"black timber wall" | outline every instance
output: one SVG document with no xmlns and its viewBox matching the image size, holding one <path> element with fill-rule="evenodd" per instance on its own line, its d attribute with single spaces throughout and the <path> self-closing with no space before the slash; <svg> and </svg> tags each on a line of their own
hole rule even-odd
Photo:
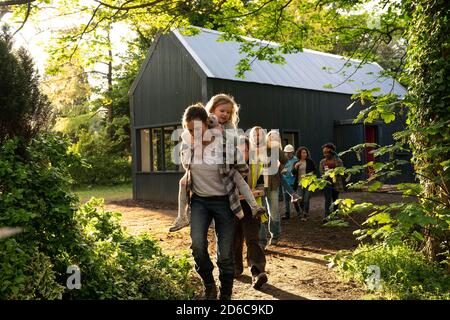
<svg viewBox="0 0 450 320">
<path fill-rule="evenodd" d="M 140 80 L 133 95 L 134 119 L 134 126 L 138 127 L 163 124 L 177 122 L 181 122 L 181 117 L 185 108 L 189 105 L 203 100 L 202 91 L 202 87 L 204 84 L 204 79 L 192 65 L 191 58 L 187 51 L 183 48 L 173 39 L 174 35 L 167 35 L 161 37 L 143 75 Z"/>
<path fill-rule="evenodd" d="M 134 183 L 136 187 L 134 195 L 134 199 L 156 201 L 154 202 L 173 203 L 177 203 L 178 199 L 178 195 L 179 181 L 184 173 L 166 172 L 168 173 L 136 173 L 133 184 Z"/>
<path fill-rule="evenodd" d="M 214 79 L 208 79 L 208 88 L 212 94 L 222 92 L 232 94 L 241 107 L 240 112 L 240 122 L 239 126 L 245 129 L 258 125 L 266 129 L 293 130 L 297 130 L 299 134 L 299 145 L 307 146 L 310 150 L 314 160 L 319 161 L 322 156 L 321 148 L 322 144 L 329 141 L 334 142 L 334 124 L 335 120 L 353 119 L 356 115 L 358 110 L 345 110 L 351 102 L 350 95 L 340 94 L 261 84 Z"/>
<path fill-rule="evenodd" d="M 346 110 L 352 101 L 351 95 L 345 94 L 301 89 L 219 79 L 208 79 L 208 97 L 221 92 L 233 95 L 240 106 L 240 121 L 239 126 L 245 130 L 257 125 L 269 130 L 276 129 L 282 131 L 298 131 L 298 145 L 293 147 L 297 148 L 301 145 L 307 146 L 310 150 L 314 161 L 318 164 L 322 156 L 321 146 L 328 141 L 336 144 L 338 152 L 343 151 L 352 146 L 364 142 L 364 132 L 362 124 L 351 124 L 351 120 L 355 118 L 361 109 L 361 105 L 355 104 L 350 110 Z M 378 144 L 387 145 L 393 143 L 393 133 L 402 129 L 402 120 L 398 120 L 388 125 L 378 124 Z M 347 156 L 346 166 L 350 167 L 358 163 L 356 156 Z M 345 127 L 351 130 L 342 130 L 341 121 L 348 123 Z M 411 176 L 411 170 L 406 169 L 404 173 Z"/>
<path fill-rule="evenodd" d="M 177 202 L 178 182 L 183 173 L 170 172 L 166 173 L 150 173 L 137 172 L 136 160 L 139 159 L 137 152 L 136 130 L 177 123 L 181 123 L 181 118 L 184 110 L 188 105 L 205 100 L 206 77 L 204 78 L 188 53 L 178 42 L 171 33 L 160 38 L 145 70 L 130 98 L 131 102 L 132 137 L 133 151 L 133 198 L 164 202 Z"/>
</svg>

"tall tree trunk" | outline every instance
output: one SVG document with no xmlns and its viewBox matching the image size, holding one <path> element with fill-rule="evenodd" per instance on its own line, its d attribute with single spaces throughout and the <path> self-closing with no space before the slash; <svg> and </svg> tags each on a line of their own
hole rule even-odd
<svg viewBox="0 0 450 320">
<path fill-rule="evenodd" d="M 112 73 L 113 69 L 112 65 L 113 61 L 113 56 L 112 52 L 110 34 L 111 30 L 111 26 L 110 24 L 107 30 L 108 52 L 108 59 L 109 57 L 108 64 L 107 80 L 108 84 L 108 94 L 112 94 L 113 84 L 113 77 Z M 113 106 L 112 101 L 108 106 L 108 116 L 109 124 L 111 124 L 113 120 L 114 116 L 113 110 Z"/>
<path fill-rule="evenodd" d="M 450 131 L 449 126 L 450 108 L 450 2 L 442 0 L 411 0 L 406 2 L 406 10 L 411 18 L 408 36 L 408 76 L 410 80 L 409 97 L 409 127 L 413 129 L 410 138 L 410 144 L 413 154 L 413 162 L 421 184 L 424 188 L 423 199 L 435 199 L 426 206 L 430 208 L 429 215 L 437 217 L 437 213 L 450 212 L 450 200 L 449 196 L 450 182 L 450 175 L 443 162 L 450 159 Z M 450 237 L 448 231 L 430 225 L 426 232 L 426 242 L 424 251 L 430 259 L 435 260 L 439 258 L 438 254 L 448 249 Z"/>
<path fill-rule="evenodd" d="M 108 56 L 108 60 L 107 83 L 108 87 L 107 96 L 111 97 L 107 107 L 108 113 L 107 117 L 108 121 L 107 126 L 107 133 L 111 140 L 114 136 L 114 129 L 112 125 L 114 117 L 113 103 L 112 99 L 113 83 L 113 62 L 112 45 L 110 36 L 111 30 L 111 24 L 109 24 L 107 30 L 107 36 Z"/>
</svg>

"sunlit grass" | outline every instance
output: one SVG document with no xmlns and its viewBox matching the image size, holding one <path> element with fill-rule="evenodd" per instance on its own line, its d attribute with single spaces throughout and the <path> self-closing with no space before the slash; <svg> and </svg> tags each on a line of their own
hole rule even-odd
<svg viewBox="0 0 450 320">
<path fill-rule="evenodd" d="M 80 199 L 81 204 L 87 201 L 92 197 L 100 198 L 104 198 L 106 202 L 118 200 L 131 199 L 132 197 L 132 187 L 131 183 L 126 184 L 117 185 L 109 186 L 100 186 L 80 187 L 73 189 Z"/>
</svg>

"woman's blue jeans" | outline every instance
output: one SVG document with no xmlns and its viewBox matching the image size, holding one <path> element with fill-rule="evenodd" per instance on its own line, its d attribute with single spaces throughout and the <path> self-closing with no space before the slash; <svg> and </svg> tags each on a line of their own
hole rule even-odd
<svg viewBox="0 0 450 320">
<path fill-rule="evenodd" d="M 268 226 L 271 238 L 277 240 L 280 238 L 281 230 L 281 220 L 279 210 L 279 193 L 278 189 L 274 190 L 268 191 L 267 190 L 266 195 L 263 199 L 266 207 L 269 214 L 269 219 Z M 268 242 L 267 235 L 267 225 L 262 223 L 260 229 L 260 243 L 262 247 L 266 246 Z"/>
<path fill-rule="evenodd" d="M 299 187 L 298 192 L 301 197 L 302 197 L 302 202 L 301 200 L 300 206 L 303 210 L 304 214 L 309 214 L 310 203 L 311 191 L 308 190 L 308 188 L 305 188 Z"/>
<path fill-rule="evenodd" d="M 191 247 L 195 263 L 195 268 L 198 273 L 206 284 L 214 283 L 213 272 L 214 267 L 208 252 L 208 241 L 207 237 L 210 224 L 214 220 L 215 225 L 217 260 L 217 265 L 219 269 L 219 277 L 221 284 L 221 294 L 231 295 L 234 276 L 234 259 L 233 250 L 235 223 L 235 217 L 230 208 L 229 200 L 228 196 L 202 197 L 194 194 L 191 201 L 191 227 L 190 234 L 192 242 Z"/>
</svg>

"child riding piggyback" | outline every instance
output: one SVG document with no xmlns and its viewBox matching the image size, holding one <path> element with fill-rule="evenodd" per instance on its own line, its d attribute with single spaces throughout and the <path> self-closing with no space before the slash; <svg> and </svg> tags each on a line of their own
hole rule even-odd
<svg viewBox="0 0 450 320">
<path fill-rule="evenodd" d="M 239 119 L 238 115 L 239 107 L 232 97 L 226 94 L 217 94 L 210 99 L 205 108 L 209 115 L 208 122 L 208 127 L 214 130 L 218 130 L 222 133 L 223 137 L 227 136 L 237 140 L 238 135 L 237 126 Z M 189 213 L 188 192 L 186 187 L 188 171 L 180 180 L 179 187 L 178 210 L 178 216 L 174 224 L 169 230 L 171 232 L 179 230 L 189 225 Z M 231 169 L 230 174 L 234 183 L 251 208 L 254 216 L 260 215 L 266 212 L 265 208 L 257 203 L 253 194 L 250 188 L 238 170 Z M 244 215 L 240 207 L 240 203 L 235 201 L 235 197 L 230 197 L 231 206 L 239 209 L 233 210 L 238 218 L 242 218 Z"/>
</svg>

